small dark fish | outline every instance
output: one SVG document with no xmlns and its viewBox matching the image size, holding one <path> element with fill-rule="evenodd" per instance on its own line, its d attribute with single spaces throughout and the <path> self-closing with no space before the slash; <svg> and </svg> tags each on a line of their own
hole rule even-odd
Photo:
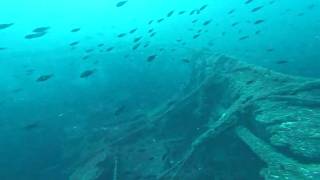
<svg viewBox="0 0 320 180">
<path fill-rule="evenodd" d="M 150 20 L 148 23 L 150 26 L 153 22 L 153 20 Z"/>
<path fill-rule="evenodd" d="M 15 23 L 10 23 L 6 24 L 0 24 L 0 30 L 8 28 L 14 24 Z"/>
<path fill-rule="evenodd" d="M 96 46 L 100 47 L 103 47 L 104 45 L 104 43 L 101 43 Z"/>
<path fill-rule="evenodd" d="M 154 32 L 150 34 L 150 37 L 154 37 L 152 36 L 156 35 L 156 32 Z"/>
<path fill-rule="evenodd" d="M 133 42 L 135 43 L 141 40 L 142 39 L 141 35 L 140 37 L 134 38 Z"/>
<path fill-rule="evenodd" d="M 132 48 L 132 50 L 136 50 L 140 45 L 140 43 L 135 44 Z"/>
<path fill-rule="evenodd" d="M 289 8 L 284 11 L 287 13 L 292 12 L 292 9 Z"/>
<path fill-rule="evenodd" d="M 209 25 L 212 21 L 213 20 L 208 20 L 204 22 L 203 25 L 205 26 Z"/>
<path fill-rule="evenodd" d="M 126 36 L 126 33 L 121 33 L 117 35 L 118 38 L 122 38 L 122 37 Z"/>
<path fill-rule="evenodd" d="M 273 48 L 269 48 L 265 50 L 268 52 L 273 52 L 275 50 Z"/>
<path fill-rule="evenodd" d="M 157 20 L 158 23 L 160 23 L 165 19 L 163 18 L 159 18 L 161 19 Z"/>
<path fill-rule="evenodd" d="M 254 1 L 252 0 L 248 0 L 244 3 L 247 4 L 249 4 Z"/>
<path fill-rule="evenodd" d="M 127 3 L 129 1 L 119 1 L 116 5 L 116 7 L 121 7 Z"/>
<path fill-rule="evenodd" d="M 208 46 L 212 47 L 214 44 L 213 42 L 208 42 Z"/>
<path fill-rule="evenodd" d="M 234 23 L 230 26 L 234 27 L 238 25 L 240 23 L 236 22 Z"/>
<path fill-rule="evenodd" d="M 148 33 L 152 33 L 154 30 L 155 29 L 150 29 L 149 28 Z"/>
<path fill-rule="evenodd" d="M 114 48 L 115 47 L 110 47 L 105 50 L 108 52 L 109 52 L 113 50 Z"/>
<path fill-rule="evenodd" d="M 170 11 L 167 15 L 167 17 L 171 17 L 173 15 L 174 11 L 173 9 L 172 11 Z"/>
<path fill-rule="evenodd" d="M 148 57 L 147 60 L 149 62 L 151 62 L 155 60 L 157 56 L 158 55 L 152 55 Z"/>
<path fill-rule="evenodd" d="M 0 46 L 0 51 L 7 50 L 7 48 L 1 47 Z"/>
<path fill-rule="evenodd" d="M 39 122 L 33 122 L 33 123 L 25 125 L 23 128 L 25 130 L 31 130 L 39 128 L 40 126 Z"/>
<path fill-rule="evenodd" d="M 90 49 L 88 49 L 84 52 L 89 53 L 90 53 L 94 51 L 94 49 L 92 48 Z"/>
<path fill-rule="evenodd" d="M 182 61 L 186 63 L 190 63 L 190 60 L 186 59 L 182 59 Z"/>
<path fill-rule="evenodd" d="M 18 93 L 23 91 L 23 89 L 21 88 L 18 88 L 14 89 L 10 92 L 14 93 Z"/>
<path fill-rule="evenodd" d="M 145 48 L 149 46 L 151 44 L 148 42 L 144 44 L 146 45 L 142 46 Z"/>
<path fill-rule="evenodd" d="M 72 32 L 76 32 L 80 31 L 80 28 L 75 28 L 70 31 Z"/>
<path fill-rule="evenodd" d="M 311 4 L 307 7 L 309 10 L 313 10 L 316 6 L 315 4 Z"/>
<path fill-rule="evenodd" d="M 193 24 L 199 21 L 196 19 L 192 21 Z"/>
<path fill-rule="evenodd" d="M 33 69 L 29 69 L 27 70 L 26 71 L 26 75 L 29 76 L 33 74 L 35 70 Z"/>
<path fill-rule="evenodd" d="M 75 46 L 79 44 L 81 42 L 77 41 L 75 41 L 69 44 L 71 46 Z"/>
<path fill-rule="evenodd" d="M 265 22 L 265 20 L 257 20 L 253 23 L 256 25 L 260 24 Z"/>
<path fill-rule="evenodd" d="M 82 57 L 82 60 L 86 60 L 89 59 L 90 55 L 86 55 Z"/>
<path fill-rule="evenodd" d="M 197 39 L 200 35 L 201 34 L 197 34 L 193 36 L 193 39 Z"/>
<path fill-rule="evenodd" d="M 235 9 L 233 9 L 228 12 L 229 15 L 234 13 L 235 11 Z"/>
<path fill-rule="evenodd" d="M 43 82 L 48 80 L 53 77 L 53 74 L 50 74 L 46 75 L 42 75 L 39 77 L 38 78 L 36 81 L 39 82 Z"/>
<path fill-rule="evenodd" d="M 38 33 L 46 32 L 46 31 L 50 29 L 50 27 L 37 27 L 39 28 L 35 28 L 33 31 L 33 32 Z"/>
<path fill-rule="evenodd" d="M 252 9 L 251 12 L 256 12 L 262 9 L 264 6 L 259 6 L 257 7 Z"/>
<path fill-rule="evenodd" d="M 186 11 L 181 11 L 177 14 L 182 15 L 186 13 Z"/>
<path fill-rule="evenodd" d="M 199 10 L 202 11 L 208 7 L 207 3 L 206 5 L 203 5 L 202 8 L 201 6 Z"/>
<path fill-rule="evenodd" d="M 203 32 L 202 31 L 202 29 L 200 29 L 196 32 L 199 33 Z"/>
<path fill-rule="evenodd" d="M 132 34 L 136 32 L 137 30 L 137 28 L 130 30 L 129 33 Z"/>
<path fill-rule="evenodd" d="M 262 32 L 259 30 L 258 30 L 254 33 L 257 35 L 258 35 Z"/>
<path fill-rule="evenodd" d="M 127 107 L 123 105 L 119 107 L 115 110 L 114 115 L 117 116 L 121 115 L 125 110 L 126 108 Z"/>
<path fill-rule="evenodd" d="M 45 32 L 41 32 L 39 33 L 29 34 L 25 36 L 25 39 L 32 39 L 41 37 L 45 35 L 47 33 Z"/>
<path fill-rule="evenodd" d="M 281 65 L 284 64 L 286 64 L 289 62 L 287 60 L 279 60 L 274 63 Z"/>
<path fill-rule="evenodd" d="M 189 15 L 193 15 L 196 11 L 197 10 L 192 10 L 189 14 Z"/>
<path fill-rule="evenodd" d="M 94 74 L 95 70 L 96 69 L 91 69 L 93 70 L 87 70 L 83 71 L 80 75 L 80 78 L 87 78 L 92 75 Z"/>
<path fill-rule="evenodd" d="M 241 41 L 242 40 L 248 39 L 249 38 L 248 34 L 247 36 L 243 36 L 238 39 L 239 40 Z"/>
<path fill-rule="evenodd" d="M 254 83 L 256 81 L 254 80 L 250 80 L 246 82 L 246 85 L 249 85 Z"/>
</svg>

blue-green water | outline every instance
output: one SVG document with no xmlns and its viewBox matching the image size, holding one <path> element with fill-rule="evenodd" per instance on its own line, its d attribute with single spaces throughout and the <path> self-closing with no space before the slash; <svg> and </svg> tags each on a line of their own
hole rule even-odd
<svg viewBox="0 0 320 180">
<path fill-rule="evenodd" d="M 173 97 L 179 96 L 189 81 L 195 59 L 203 56 L 223 54 L 254 64 L 292 75 L 319 78 L 320 74 L 320 2 L 316 0 L 253 0 L 252 2 L 244 0 L 128 0 L 121 7 L 117 7 L 118 0 L 2 0 L 0 4 L 0 157 L 0 180 L 68 179 L 80 161 L 83 139 L 93 134 L 93 142 L 105 137 L 105 125 L 111 122 L 123 121 L 143 112 L 151 111 Z M 32 31 L 40 27 L 49 27 L 39 33 Z M 30 34 L 40 35 L 30 39 Z M 73 159 L 68 158 L 71 153 Z"/>
</svg>

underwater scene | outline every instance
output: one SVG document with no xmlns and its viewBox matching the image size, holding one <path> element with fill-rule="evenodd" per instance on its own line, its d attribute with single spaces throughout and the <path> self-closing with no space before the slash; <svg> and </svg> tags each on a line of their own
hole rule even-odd
<svg viewBox="0 0 320 180">
<path fill-rule="evenodd" d="M 263 180 L 320 180 L 320 0 L 74 0 L 1 0 L 0 8 L 0 180 Z"/>
</svg>

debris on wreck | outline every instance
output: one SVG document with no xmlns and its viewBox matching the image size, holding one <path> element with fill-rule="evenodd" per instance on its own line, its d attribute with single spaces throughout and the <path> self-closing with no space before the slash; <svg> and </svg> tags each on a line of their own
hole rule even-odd
<svg viewBox="0 0 320 180">
<path fill-rule="evenodd" d="M 133 122 L 123 123 L 116 127 L 120 130 L 109 135 L 109 140 L 104 142 L 100 147 L 100 151 L 94 152 L 93 147 L 86 160 L 72 173 L 71 177 L 80 177 L 91 173 L 90 179 L 99 180 L 104 178 L 115 179 L 169 179 L 173 180 L 186 179 L 236 179 L 293 179 L 320 179 L 320 80 L 290 76 L 282 74 L 263 68 L 247 64 L 225 56 L 215 58 L 211 57 L 201 63 L 194 63 L 193 78 L 180 98 L 174 100 L 174 104 L 157 109 L 143 118 Z M 100 161 L 110 162 L 103 167 L 97 165 Z"/>
</svg>

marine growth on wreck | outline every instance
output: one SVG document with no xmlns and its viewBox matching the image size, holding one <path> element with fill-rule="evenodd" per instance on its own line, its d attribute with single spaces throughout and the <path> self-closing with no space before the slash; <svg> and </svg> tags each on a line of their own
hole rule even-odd
<svg viewBox="0 0 320 180">
<path fill-rule="evenodd" d="M 316 0 L 200 0 L 196 1 L 168 0 L 67 0 L 4 0 L 0 6 L 0 180 L 259 180 L 320 180 L 320 2 Z"/>
</svg>

